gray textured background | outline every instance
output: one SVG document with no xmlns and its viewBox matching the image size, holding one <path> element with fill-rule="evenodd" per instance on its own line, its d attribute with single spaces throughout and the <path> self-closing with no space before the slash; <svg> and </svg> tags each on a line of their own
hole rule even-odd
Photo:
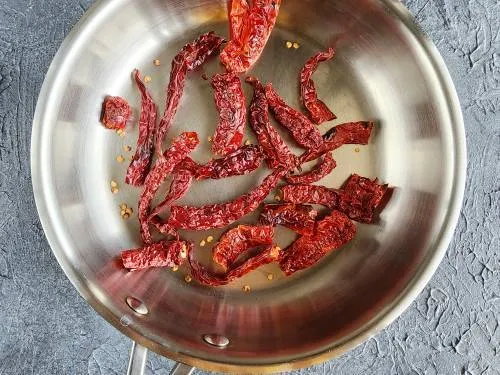
<svg viewBox="0 0 500 375">
<path fill-rule="evenodd" d="M 464 113 L 469 160 L 464 204 L 454 239 L 443 262 L 427 288 L 403 315 L 387 329 L 355 350 L 338 359 L 295 374 L 500 374 L 500 368 L 500 187 L 500 1 L 493 0 L 407 0 L 406 4 L 442 54 L 456 85 Z M 0 0 L 0 332 L 0 374 L 125 374 L 130 342 L 96 314 L 75 291 L 60 269 L 49 248 L 38 220 L 31 189 L 29 162 L 31 123 L 39 90 L 51 60 L 65 36 L 93 1 L 87 0 Z M 172 365 L 171 361 L 152 354 L 148 361 L 148 374 L 167 374 Z"/>
</svg>

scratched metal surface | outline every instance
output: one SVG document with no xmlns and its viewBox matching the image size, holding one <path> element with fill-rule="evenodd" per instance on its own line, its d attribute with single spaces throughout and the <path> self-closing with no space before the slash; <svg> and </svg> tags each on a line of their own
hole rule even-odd
<svg viewBox="0 0 500 375">
<path fill-rule="evenodd" d="M 464 113 L 468 150 L 468 177 L 463 208 L 454 239 L 438 271 L 426 289 L 404 314 L 382 333 L 346 355 L 322 365 L 296 372 L 302 374 L 500 374 L 500 161 L 500 3 L 496 0 L 407 0 L 406 4 L 441 52 L 455 82 Z M 0 349 L 0 374 L 125 374 L 130 342 L 96 314 L 76 292 L 59 267 L 49 248 L 38 220 L 31 190 L 29 159 L 31 120 L 45 72 L 64 37 L 93 1 L 89 0 L 0 0 Z M 149 355 L 147 374 L 168 374 L 173 362 L 155 355 Z"/>
</svg>

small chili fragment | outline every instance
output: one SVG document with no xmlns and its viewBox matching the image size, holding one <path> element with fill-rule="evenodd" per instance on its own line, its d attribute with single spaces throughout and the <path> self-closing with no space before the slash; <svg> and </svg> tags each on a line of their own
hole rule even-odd
<svg viewBox="0 0 500 375">
<path fill-rule="evenodd" d="M 279 134 L 271 125 L 268 115 L 268 104 L 265 93 L 265 89 L 259 80 L 254 77 L 247 77 L 245 81 L 254 87 L 254 93 L 250 108 L 250 124 L 257 137 L 258 141 L 262 148 L 268 165 L 272 169 L 282 167 L 288 170 L 293 169 L 297 163 L 297 158 L 293 155 L 284 141 Z"/>
<path fill-rule="evenodd" d="M 313 209 L 313 207 L 309 205 L 297 205 L 290 203 L 286 203 L 284 204 L 265 204 L 261 212 L 259 220 L 260 223 L 274 226 L 281 225 L 286 227 L 302 235 L 312 235 L 314 228 L 317 211 Z"/>
<path fill-rule="evenodd" d="M 278 246 L 270 246 L 263 250 L 257 255 L 250 258 L 242 264 L 225 274 L 214 274 L 193 259 L 192 252 L 189 258 L 193 278 L 199 282 L 199 283 L 211 286 L 218 286 L 225 285 L 245 275 L 261 266 L 277 261 L 280 258 L 281 250 Z"/>
<path fill-rule="evenodd" d="M 307 60 L 300 73 L 300 94 L 301 102 L 307 110 L 312 121 L 318 125 L 326 121 L 334 120 L 337 116 L 328 108 L 324 102 L 318 99 L 316 89 L 313 81 L 311 77 L 318 67 L 320 62 L 328 61 L 334 57 L 336 51 L 331 47 L 326 50 L 316 54 Z"/>
<path fill-rule="evenodd" d="M 154 135 L 156 124 L 157 109 L 154 101 L 144 84 L 141 80 L 139 71 L 136 69 L 133 74 L 138 88 L 141 95 L 141 112 L 139 122 L 139 135 L 137 141 L 136 151 L 126 173 L 125 182 L 130 185 L 139 186 L 143 185 L 151 166 L 154 148 Z"/>
<path fill-rule="evenodd" d="M 199 143 L 198 135 L 194 132 L 185 132 L 174 139 L 170 148 L 166 151 L 162 158 L 157 160 L 153 168 L 147 176 L 144 185 L 144 189 L 139 199 L 139 205 L 138 214 L 142 238 L 145 243 L 151 243 L 151 236 L 149 230 L 149 216 L 153 199 L 156 192 L 160 186 L 170 173 L 174 170 L 177 165 L 185 159 L 188 155 Z"/>
<path fill-rule="evenodd" d="M 191 242 L 183 241 L 162 241 L 140 248 L 122 251 L 121 256 L 124 268 L 134 271 L 154 267 L 174 267 L 182 264 L 193 248 L 193 244 Z"/>
<path fill-rule="evenodd" d="M 371 121 L 360 121 L 356 122 L 343 123 L 332 128 L 323 135 L 323 146 L 317 149 L 312 149 L 308 150 L 299 157 L 301 164 L 313 160 L 326 153 L 334 150 L 346 144 L 355 144 L 366 145 L 368 142 L 375 124 Z"/>
<path fill-rule="evenodd" d="M 231 229 L 224 234 L 213 249 L 212 257 L 213 261 L 221 266 L 226 270 L 233 267 L 234 263 L 241 254 L 253 247 L 265 245 L 270 245 L 273 243 L 274 227 L 269 225 L 260 225 L 256 226 L 248 225 L 239 225 L 238 227 Z"/>
<path fill-rule="evenodd" d="M 200 166 L 196 171 L 196 175 L 197 179 L 219 179 L 234 176 L 244 175 L 257 169 L 261 165 L 263 157 L 262 150 L 258 145 L 247 145 L 242 147 L 222 158 L 212 160 L 206 164 Z"/>
<path fill-rule="evenodd" d="M 289 130 L 289 131 L 298 145 L 308 149 L 317 149 L 323 147 L 323 139 L 318 129 L 305 115 L 289 106 L 285 102 L 274 89 L 269 82 L 265 87 L 266 96 L 270 108 L 278 122 Z"/>
<path fill-rule="evenodd" d="M 116 130 L 123 130 L 130 118 L 131 114 L 131 109 L 129 104 L 124 98 L 116 96 L 107 96 L 104 100 L 102 107 L 101 121 L 106 128 Z"/>
<path fill-rule="evenodd" d="M 220 118 L 213 138 L 212 147 L 213 154 L 225 155 L 234 151 L 241 146 L 244 136 L 244 132 L 246 120 L 246 105 L 244 96 L 239 77 L 232 73 L 224 73 L 222 74 L 215 74 L 212 78 L 211 83 L 214 95 L 214 99 Z"/>
<path fill-rule="evenodd" d="M 182 96 L 185 84 L 186 74 L 202 65 L 208 58 L 212 54 L 219 49 L 224 40 L 223 38 L 218 36 L 213 32 L 204 33 L 194 41 L 184 46 L 178 54 L 173 58 L 170 76 L 170 80 L 166 92 L 166 99 L 165 110 L 158 126 L 155 138 L 156 147 L 156 151 L 160 159 L 162 156 L 162 145 L 167 133 L 171 126 Z"/>
<path fill-rule="evenodd" d="M 249 11 L 245 9 L 242 1 L 233 1 L 229 13 L 230 20 L 235 22 L 231 26 L 231 39 L 227 44 L 221 53 L 220 58 L 228 71 L 239 73 L 245 72 L 257 61 L 265 47 L 268 39 L 275 24 L 278 14 L 281 0 L 256 0 Z M 242 6 L 242 11 L 235 9 L 232 16 L 233 5 Z M 238 12 L 242 14 L 237 22 L 235 16 Z"/>
<path fill-rule="evenodd" d="M 170 215 L 167 224 L 170 228 L 196 230 L 204 230 L 223 227 L 237 220 L 255 210 L 264 200 L 267 196 L 277 185 L 286 172 L 284 170 L 278 169 L 264 179 L 260 186 L 255 188 L 247 194 L 225 203 L 208 205 L 200 207 L 184 206 L 172 206 Z"/>
<path fill-rule="evenodd" d="M 291 184 L 311 184 L 320 180 L 324 177 L 331 173 L 336 166 L 336 163 L 332 156 L 331 152 L 326 152 L 322 157 L 318 164 L 310 171 L 300 175 L 290 175 L 286 176 L 287 182 Z"/>
<path fill-rule="evenodd" d="M 309 267 L 315 264 L 328 253 L 339 248 L 354 238 L 356 231 L 356 226 L 346 215 L 338 211 L 332 211 L 330 215 L 321 220 L 316 223 L 314 234 L 310 236 L 303 236 L 298 239 L 284 251 L 282 256 L 279 261 L 281 270 L 288 276 L 298 271 Z"/>
</svg>

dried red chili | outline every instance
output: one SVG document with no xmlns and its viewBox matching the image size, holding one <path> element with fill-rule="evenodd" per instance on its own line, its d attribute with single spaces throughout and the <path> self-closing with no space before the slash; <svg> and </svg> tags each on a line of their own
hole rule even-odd
<svg viewBox="0 0 500 375">
<path fill-rule="evenodd" d="M 224 39 L 213 32 L 204 33 L 194 41 L 184 46 L 178 54 L 173 58 L 170 75 L 170 78 L 166 92 L 166 101 L 164 114 L 160 121 L 155 138 L 156 148 L 157 155 L 161 158 L 162 152 L 162 145 L 166 135 L 171 126 L 182 96 L 185 84 L 185 80 L 187 72 L 194 70 L 204 63 L 210 55 L 217 51 L 224 41 Z"/>
<path fill-rule="evenodd" d="M 316 182 L 320 180 L 324 177 L 331 173 L 336 166 L 336 163 L 332 156 L 330 152 L 328 152 L 322 156 L 322 158 L 316 166 L 310 171 L 300 175 L 290 175 L 286 176 L 287 182 L 291 184 L 310 184 Z"/>
<path fill-rule="evenodd" d="M 186 157 L 199 143 L 198 135 L 194 132 L 185 132 L 174 139 L 170 148 L 166 150 L 162 158 L 157 160 L 153 168 L 148 175 L 145 181 L 143 190 L 139 199 L 138 215 L 139 219 L 141 235 L 144 242 L 151 243 L 151 236 L 149 230 L 148 218 L 150 213 L 152 201 L 157 190 L 167 177 L 181 161 L 183 161 Z"/>
<path fill-rule="evenodd" d="M 374 123 L 370 121 L 359 121 L 357 122 L 352 122 L 340 124 L 332 128 L 326 133 L 323 136 L 323 146 L 317 149 L 310 149 L 303 153 L 299 158 L 301 163 L 313 160 L 326 153 L 334 150 L 346 144 L 358 144 L 363 145 L 367 144 L 371 135 L 373 129 Z"/>
<path fill-rule="evenodd" d="M 233 31 L 232 39 L 227 43 L 220 56 L 222 62 L 228 71 L 239 73 L 244 72 L 250 68 L 258 59 L 262 53 L 276 21 L 278 14 L 281 0 L 255 0 L 253 5 L 249 12 L 241 18 L 243 22 L 242 26 L 236 23 L 234 27 L 230 27 Z M 231 7 L 229 16 L 231 17 Z"/>
<path fill-rule="evenodd" d="M 230 29 L 230 40 L 241 40 L 242 36 L 242 32 L 244 28 L 245 22 L 249 15 L 250 11 L 250 6 L 247 0 L 229 0 L 228 3 L 228 9 Z"/>
<path fill-rule="evenodd" d="M 250 124 L 257 137 L 258 141 L 262 148 L 268 165 L 272 169 L 282 167 L 288 170 L 293 169 L 297 163 L 297 158 L 293 155 L 284 141 L 279 134 L 271 125 L 268 115 L 268 104 L 264 88 L 260 81 L 254 77 L 247 77 L 246 82 L 250 83 L 254 88 L 254 93 L 250 108 Z"/>
<path fill-rule="evenodd" d="M 207 205 L 202 207 L 182 206 L 171 206 L 171 214 L 167 223 L 170 228 L 179 229 L 204 230 L 214 228 L 221 228 L 237 220 L 255 210 L 275 187 L 286 172 L 283 170 L 276 170 L 264 179 L 262 183 L 247 194 L 239 197 L 235 200 L 224 203 Z"/>
<path fill-rule="evenodd" d="M 199 166 L 196 171 L 196 175 L 197 179 L 219 179 L 234 176 L 243 175 L 251 172 L 257 169 L 262 163 L 263 156 L 261 148 L 257 145 L 245 145 L 224 157 L 218 159 L 214 159 L 204 165 Z"/>
<path fill-rule="evenodd" d="M 257 246 L 270 245 L 273 243 L 274 227 L 269 225 L 259 225 L 255 226 L 251 225 L 240 225 L 237 227 L 229 230 L 222 236 L 217 244 L 213 249 L 212 257 L 213 261 L 221 266 L 226 270 L 233 267 L 234 263 L 241 254 L 250 249 Z"/>
<path fill-rule="evenodd" d="M 339 248 L 351 240 L 352 240 L 356 232 L 356 226 L 346 215 L 338 211 L 332 211 L 330 215 L 321 220 L 316 223 L 314 234 L 311 236 L 303 236 L 299 238 L 283 252 L 279 262 L 281 270 L 288 276 L 298 271 L 309 267 L 315 264 L 328 253 Z"/>
<path fill-rule="evenodd" d="M 319 52 L 307 60 L 300 74 L 300 95 L 302 103 L 307 110 L 312 121 L 318 124 L 335 119 L 336 117 L 334 113 L 328 108 L 324 102 L 318 99 L 316 89 L 313 81 L 311 77 L 318 67 L 320 62 L 324 62 L 333 58 L 335 54 L 335 50 L 331 47 L 326 50 Z"/>
<path fill-rule="evenodd" d="M 211 84 L 213 89 L 214 99 L 220 117 L 212 142 L 212 151 L 214 154 L 225 155 L 234 151 L 240 147 L 243 141 L 246 118 L 246 103 L 239 77 L 232 73 L 225 73 L 221 74 L 216 74 L 212 77 Z"/>
<path fill-rule="evenodd" d="M 130 106 L 126 100 L 120 97 L 116 96 L 107 96 L 103 101 L 101 117 L 101 121 L 106 128 L 116 130 L 123 130 L 131 116 L 131 110 Z"/>
<path fill-rule="evenodd" d="M 322 147 L 323 139 L 318 129 L 305 115 L 289 106 L 278 94 L 274 89 L 271 84 L 267 83 L 265 87 L 265 91 L 269 106 L 275 117 L 279 123 L 289 130 L 289 131 L 298 145 L 308 149 L 317 149 Z"/>
<path fill-rule="evenodd" d="M 261 212 L 259 220 L 261 224 L 266 224 L 275 226 L 280 225 L 284 226 L 302 235 L 311 235 L 313 232 L 317 211 L 313 209 L 313 207 L 309 205 L 298 205 L 290 203 L 283 204 L 265 204 Z"/>
<path fill-rule="evenodd" d="M 218 286 L 225 285 L 245 275 L 261 266 L 277 261 L 280 258 L 281 250 L 278 246 L 270 246 L 265 249 L 255 256 L 250 258 L 242 264 L 225 274 L 214 274 L 193 259 L 192 255 L 188 258 L 191 266 L 191 276 L 200 283 L 211 286 Z"/>
<path fill-rule="evenodd" d="M 388 189 L 386 185 L 379 185 L 377 179 L 371 180 L 353 173 L 342 189 L 330 189 L 323 186 L 309 185 L 287 185 L 282 188 L 282 192 L 284 201 L 300 204 L 306 203 L 323 205 L 331 209 L 336 209 L 342 211 L 352 219 L 360 222 L 369 223 L 373 221 L 376 211 Z"/>
<path fill-rule="evenodd" d="M 149 171 L 152 162 L 154 143 L 154 134 L 156 126 L 156 104 L 144 84 L 141 80 L 139 71 L 136 69 L 133 74 L 141 95 L 141 111 L 139 123 L 139 133 L 136 150 L 135 154 L 127 170 L 125 181 L 129 185 L 139 186 L 143 185 L 145 179 Z"/>
<path fill-rule="evenodd" d="M 183 241 L 162 241 L 140 248 L 122 251 L 121 256 L 124 268 L 134 271 L 154 267 L 171 267 L 181 265 L 188 257 L 193 248 L 193 244 L 191 242 Z"/>
</svg>

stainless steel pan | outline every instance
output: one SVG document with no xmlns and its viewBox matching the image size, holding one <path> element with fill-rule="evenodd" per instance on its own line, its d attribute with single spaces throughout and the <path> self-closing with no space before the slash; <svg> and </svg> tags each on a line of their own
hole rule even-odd
<svg viewBox="0 0 500 375">
<path fill-rule="evenodd" d="M 288 370 L 310 365 L 340 355 L 378 332 L 396 318 L 422 290 L 441 260 L 452 235 L 461 204 L 465 173 L 465 139 L 459 104 L 447 70 L 432 44 L 424 37 L 401 4 L 395 1 L 357 0 L 341 1 L 285 0 L 271 40 L 252 74 L 273 82 L 284 98 L 297 105 L 297 73 L 307 57 L 332 42 L 337 43 L 337 58 L 321 67 L 315 76 L 320 95 L 340 117 L 334 124 L 350 120 L 375 119 L 379 124 L 369 146 L 346 146 L 334 153 L 339 167 L 323 183 L 336 187 L 352 172 L 380 178 L 397 188 L 378 225 L 360 225 L 356 240 L 309 270 L 285 280 L 273 264 L 230 286 L 212 289 L 183 281 L 187 268 L 176 272 L 160 269 L 131 273 L 122 270 L 114 259 L 122 249 L 139 245 L 137 220 L 121 220 L 119 204 L 123 202 L 135 207 L 139 191 L 122 183 L 127 163 L 117 163 L 117 155 L 130 156 L 121 147 L 135 144 L 136 129 L 129 129 L 124 138 L 102 128 L 98 120 L 102 99 L 107 94 L 124 96 L 133 104 L 138 118 L 139 98 L 129 74 L 135 66 L 153 78 L 150 87 L 161 104 L 172 58 L 182 45 L 208 29 L 227 34 L 225 1 L 197 0 L 114 0 L 98 2 L 81 20 L 62 45 L 49 70 L 39 98 L 32 132 L 32 170 L 34 191 L 41 221 L 54 254 L 77 289 L 106 320 L 139 344 L 182 363 L 216 371 L 265 372 Z M 191 74 L 171 135 L 190 129 L 198 131 L 203 141 L 213 132 L 217 119 L 208 82 L 201 79 L 201 71 Z M 268 172 L 262 170 L 245 177 L 197 184 L 183 202 L 198 204 L 228 200 L 245 192 Z M 209 142 L 203 142 L 195 157 L 203 162 L 209 158 Z M 140 354 L 131 360 L 131 369 L 143 368 Z M 209 74 L 220 69 L 216 58 L 204 70 Z M 118 194 L 112 194 L 109 187 L 111 179 L 120 183 Z M 187 233 L 187 237 L 197 242 L 208 233 Z M 300 48 L 286 48 L 286 41 L 299 42 Z M 209 253 L 208 247 L 196 249 L 201 258 Z M 249 284 L 253 291 L 243 294 L 241 286 Z M 291 239 L 281 233 L 279 240 L 282 245 Z M 152 60 L 159 57 L 162 66 L 154 68 Z M 271 282 L 265 276 L 270 273 L 276 276 Z M 215 238 L 221 231 L 210 232 Z"/>
</svg>

